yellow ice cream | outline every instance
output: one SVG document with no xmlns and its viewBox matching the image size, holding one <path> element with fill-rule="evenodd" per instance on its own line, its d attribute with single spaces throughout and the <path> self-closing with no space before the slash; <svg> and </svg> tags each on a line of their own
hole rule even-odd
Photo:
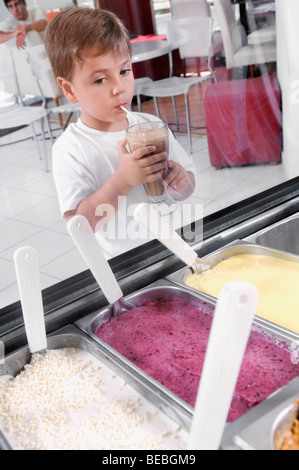
<svg viewBox="0 0 299 470">
<path fill-rule="evenodd" d="M 224 284 L 232 280 L 246 281 L 255 285 L 258 289 L 260 296 L 256 314 L 261 317 L 274 323 L 299 333 L 299 263 L 288 261 L 277 257 L 261 255 L 244 254 L 233 256 L 221 262 L 212 268 L 198 275 L 193 274 L 185 281 L 187 285 L 217 298 L 220 290 Z"/>
</svg>

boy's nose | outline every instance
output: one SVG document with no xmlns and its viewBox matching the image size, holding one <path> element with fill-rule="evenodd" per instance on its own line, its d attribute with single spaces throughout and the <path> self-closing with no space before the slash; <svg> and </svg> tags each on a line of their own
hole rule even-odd
<svg viewBox="0 0 299 470">
<path fill-rule="evenodd" d="M 114 95 L 122 94 L 125 91 L 124 86 L 121 80 L 122 79 L 115 79 L 113 83 L 112 91 Z"/>
</svg>

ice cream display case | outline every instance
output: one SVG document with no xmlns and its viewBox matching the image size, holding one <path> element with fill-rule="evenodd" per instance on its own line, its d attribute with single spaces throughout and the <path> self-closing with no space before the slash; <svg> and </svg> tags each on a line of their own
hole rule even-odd
<svg viewBox="0 0 299 470">
<path fill-rule="evenodd" d="M 193 348 L 186 347 L 177 354 L 171 366 L 177 361 L 180 371 L 180 379 L 168 370 L 165 374 L 171 378 L 166 387 L 125 356 L 99 338 L 99 329 L 106 324 L 118 323 L 123 335 L 128 336 L 119 318 L 111 318 L 112 308 L 108 306 L 96 314 L 89 315 L 72 325 L 67 326 L 48 336 L 48 349 L 46 354 L 57 354 L 57 362 L 42 361 L 43 354 L 31 357 L 28 347 L 21 348 L 5 358 L 9 374 L 20 379 L 9 387 L 11 407 L 7 406 L 8 414 L 5 418 L 8 422 L 0 437 L 0 448 L 4 450 L 19 449 L 42 449 L 54 447 L 64 449 L 71 445 L 77 448 L 92 448 L 98 433 L 103 446 L 103 437 L 108 443 L 107 449 L 116 448 L 119 442 L 111 443 L 111 433 L 102 431 L 107 416 L 96 407 L 91 409 L 85 403 L 104 393 L 104 401 L 107 405 L 107 393 L 111 401 L 114 417 L 125 422 L 130 415 L 130 427 L 132 427 L 132 404 L 148 414 L 143 426 L 137 425 L 137 434 L 148 440 L 149 448 L 185 450 L 194 412 L 193 406 L 177 395 L 179 389 L 170 390 L 172 378 L 190 398 L 190 389 L 196 395 L 198 383 L 191 378 L 196 374 L 194 370 L 189 374 L 192 361 L 189 355 Z M 287 398 L 289 403 L 298 388 L 296 366 L 288 362 L 293 342 L 291 338 L 255 324 L 253 328 L 241 371 L 239 384 L 236 389 L 231 408 L 232 422 L 227 423 L 223 437 L 222 449 L 243 448 L 272 448 L 272 429 L 277 415 L 282 410 Z M 207 341 L 214 305 L 206 302 L 201 297 L 166 281 L 160 281 L 125 298 L 136 307 L 137 317 L 143 317 L 140 307 L 149 306 L 151 311 L 158 303 L 160 312 L 164 313 L 161 304 L 175 302 L 180 308 L 184 305 L 189 307 L 189 314 L 197 309 L 207 330 L 199 337 L 199 344 Z M 181 322 L 182 316 L 173 332 L 164 324 L 167 336 L 171 333 L 171 343 L 178 347 L 178 341 L 172 337 L 182 334 L 190 345 L 194 344 Z M 58 411 L 53 409 L 50 418 L 44 410 L 45 400 L 49 403 L 54 392 L 64 397 Z M 252 369 L 254 375 L 260 374 L 254 385 L 258 387 L 258 400 L 251 391 L 244 392 L 244 385 L 252 386 L 249 377 L 253 362 L 260 362 L 262 367 Z M 80 392 L 80 399 L 74 400 L 69 386 L 65 396 L 64 385 L 60 383 L 62 373 L 70 384 L 74 373 L 76 387 Z M 193 366 L 198 372 L 198 381 L 206 344 L 202 344 L 202 352 L 197 348 Z M 263 367 L 263 358 L 256 356 L 255 349 L 263 355 L 263 347 L 267 348 L 272 370 Z M 33 392 L 37 397 L 32 409 L 28 408 L 28 400 L 21 396 L 26 384 L 29 401 Z M 130 433 L 124 440 L 127 449 L 136 446 L 136 435 Z M 72 430 L 74 423 L 82 420 L 83 438 Z M 67 350 L 71 356 L 79 350 L 79 359 L 63 361 Z M 156 355 L 159 363 L 161 356 L 157 353 L 152 337 L 150 356 Z M 265 385 L 265 379 L 271 372 L 272 376 L 270 387 Z M 136 346 L 135 338 L 127 337 L 127 344 Z M 154 443 L 147 438 L 150 432 L 155 433 Z M 123 402 L 115 411 L 114 400 Z M 149 350 L 142 335 L 143 350 Z M 91 369 L 91 359 L 97 363 L 96 369 Z M 128 406 L 124 407 L 123 388 Z M 273 362 L 273 353 L 277 358 L 277 368 Z M 124 318 L 132 312 L 128 311 L 120 315 Z M 38 415 L 38 427 L 32 413 Z M 135 332 L 138 328 L 135 321 L 132 327 Z M 82 371 L 86 387 L 82 385 Z M 276 391 L 267 396 L 272 387 Z M 44 430 L 40 434 L 35 431 L 40 428 Z M 109 429 L 112 425 L 108 413 Z M 52 364 L 57 364 L 57 373 Z M 257 431 L 262 439 L 257 439 Z M 168 363 L 167 358 L 161 367 Z M 184 366 L 187 374 L 182 373 Z M 276 399 L 273 407 L 273 395 Z M 158 343 L 163 347 L 158 336 Z"/>
<path fill-rule="evenodd" d="M 217 298 L 186 286 L 183 277 L 192 274 L 179 260 L 156 240 L 139 249 L 134 250 L 110 261 L 111 266 L 125 297 L 135 307 L 118 318 L 111 318 L 111 308 L 92 275 L 88 270 L 43 292 L 45 319 L 49 350 L 63 348 L 78 348 L 90 353 L 114 374 L 132 388 L 132 394 L 137 393 L 150 402 L 164 419 L 173 422 L 176 430 L 189 431 L 194 411 L 194 401 L 199 383 L 201 363 L 203 357 Z M 271 437 L 272 428 L 283 407 L 298 398 L 298 363 L 295 359 L 298 348 L 298 332 L 256 315 L 254 319 L 249 345 L 232 404 L 236 408 L 230 410 L 221 445 L 221 449 L 272 448 Z M 198 234 L 192 225 L 187 228 L 195 237 L 190 243 L 200 257 L 225 256 L 234 249 L 259 254 L 267 253 L 294 264 L 299 261 L 296 255 L 264 247 L 247 239 L 263 230 L 299 213 L 299 190 L 294 188 L 293 194 L 288 185 L 283 189 L 285 200 L 274 201 L 272 194 L 266 193 L 264 202 L 260 197 L 253 201 L 253 210 L 244 210 L 244 205 L 237 206 L 204 219 L 204 233 Z M 0 341 L 5 347 L 5 362 L 14 377 L 32 361 L 28 349 L 20 302 L 3 309 L 0 319 Z M 126 340 L 109 343 L 110 326 L 119 323 L 120 328 L 111 328 L 116 332 L 123 329 Z M 0 447 L 5 450 L 14 446 L 7 435 L 0 434 Z M 161 367 L 157 376 L 150 368 L 148 360 L 152 355 Z M 248 387 L 248 371 L 258 379 L 254 387 Z M 169 340 L 158 338 L 158 327 L 161 323 Z M 153 310 L 157 310 L 168 319 L 164 323 L 153 316 Z M 194 324 L 199 321 L 201 338 L 197 338 L 194 331 Z M 161 377 L 165 364 L 168 368 L 167 380 L 163 381 Z M 131 323 L 132 339 L 130 339 L 127 326 L 122 327 L 122 323 Z M 118 351 L 117 342 L 127 345 L 127 350 Z M 255 438 L 260 430 L 263 435 L 258 443 Z M 137 342 L 138 333 L 141 339 L 141 347 Z M 187 336 L 187 341 L 181 342 L 183 336 Z M 168 355 L 162 359 L 165 349 Z M 147 317 L 152 329 L 146 323 Z M 278 360 L 273 362 L 274 354 Z"/>
</svg>

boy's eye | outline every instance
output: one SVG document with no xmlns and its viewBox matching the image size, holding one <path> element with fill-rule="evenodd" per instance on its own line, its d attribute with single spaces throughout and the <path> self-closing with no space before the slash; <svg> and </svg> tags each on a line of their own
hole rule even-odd
<svg viewBox="0 0 299 470">
<path fill-rule="evenodd" d="M 121 70 L 120 74 L 123 76 L 129 75 L 128 74 L 132 71 L 130 70 L 132 69 L 129 68 Z"/>
<path fill-rule="evenodd" d="M 106 79 L 103 77 L 96 79 L 95 82 L 97 84 L 103 84 L 104 83 Z"/>
</svg>

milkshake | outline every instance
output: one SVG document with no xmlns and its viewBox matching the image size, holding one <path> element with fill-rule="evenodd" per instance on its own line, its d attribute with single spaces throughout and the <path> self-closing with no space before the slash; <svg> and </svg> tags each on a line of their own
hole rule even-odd
<svg viewBox="0 0 299 470">
<path fill-rule="evenodd" d="M 168 139 L 168 130 L 165 122 L 159 121 L 154 121 L 152 122 L 141 123 L 129 127 L 126 132 L 127 141 L 131 152 L 141 147 L 148 146 L 155 146 L 156 148 L 154 155 L 162 152 L 166 152 L 168 157 L 168 148 L 169 144 Z M 149 202 L 156 203 L 164 201 L 164 186 L 162 182 L 166 175 L 168 169 L 165 169 L 162 177 L 156 181 L 144 184 L 145 189 L 149 199 Z"/>
</svg>

